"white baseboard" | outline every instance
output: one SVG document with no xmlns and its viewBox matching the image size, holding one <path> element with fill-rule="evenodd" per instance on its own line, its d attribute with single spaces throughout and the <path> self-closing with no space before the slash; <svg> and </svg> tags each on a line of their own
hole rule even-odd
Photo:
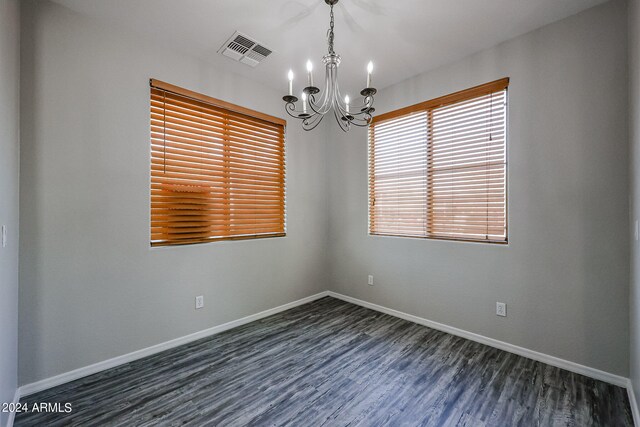
<svg viewBox="0 0 640 427">
<path fill-rule="evenodd" d="M 17 388 L 15 392 L 12 404 L 16 405 L 18 404 L 21 397 L 21 392 L 20 388 Z M 7 422 L 7 427 L 13 427 L 16 412 L 10 412 L 9 415 Z"/>
<path fill-rule="evenodd" d="M 229 322 L 204 330 L 142 349 L 136 351 L 64 373 L 32 383 L 21 386 L 19 389 L 20 396 L 26 396 L 115 367 L 127 363 L 203 338 L 223 332 L 231 329 L 316 300 L 329 295 L 326 291 L 308 297 Z"/>
<path fill-rule="evenodd" d="M 635 423 L 640 426 L 640 418 L 632 384 L 627 378 L 518 346 L 409 314 L 334 292 L 326 291 L 302 299 L 185 336 L 87 366 L 36 382 L 24 385 L 16 391 L 15 400 L 16 404 L 21 397 L 35 393 L 145 357 L 249 323 L 316 300 L 326 296 L 329 296 L 448 333 L 554 366 L 599 380 L 607 382 L 627 389 Z M 13 413 L 9 419 L 9 427 L 13 424 Z"/>
<path fill-rule="evenodd" d="M 544 363 L 618 386 L 625 388 L 628 386 L 628 378 L 617 375 L 569 361 L 491 338 L 464 330 L 409 314 L 351 297 L 330 291 L 329 290 L 328 295 L 342 300 L 419 324 L 464 338 Z"/>
<path fill-rule="evenodd" d="M 630 403 L 634 424 L 635 426 L 640 426 L 640 414 L 637 402 L 635 395 L 632 380 L 628 379 L 627 389 L 628 397 Z"/>
</svg>

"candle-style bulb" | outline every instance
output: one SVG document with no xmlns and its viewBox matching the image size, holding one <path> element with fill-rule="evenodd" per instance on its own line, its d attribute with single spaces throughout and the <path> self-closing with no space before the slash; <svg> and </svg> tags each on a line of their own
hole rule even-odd
<svg viewBox="0 0 640 427">
<path fill-rule="evenodd" d="M 372 73 L 373 69 L 373 65 L 372 61 L 370 61 L 367 66 L 367 69 L 368 73 Z"/>
<path fill-rule="evenodd" d="M 288 82 L 289 96 L 292 96 L 293 94 L 293 80 L 294 76 L 292 70 L 289 70 L 288 75 Z"/>
<path fill-rule="evenodd" d="M 349 113 L 350 111 L 349 112 L 349 107 L 350 99 L 348 95 L 346 95 L 344 99 L 346 107 L 346 112 Z"/>
<path fill-rule="evenodd" d="M 309 87 L 313 87 L 313 73 L 312 75 L 313 66 L 310 60 L 308 60 L 306 64 L 306 66 L 308 73 L 308 85 Z"/>
<path fill-rule="evenodd" d="M 301 96 L 303 104 L 303 113 L 307 114 L 307 95 L 304 91 Z"/>
</svg>

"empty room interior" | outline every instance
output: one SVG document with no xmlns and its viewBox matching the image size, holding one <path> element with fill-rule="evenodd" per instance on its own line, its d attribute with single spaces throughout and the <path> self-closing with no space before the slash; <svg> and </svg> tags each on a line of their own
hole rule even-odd
<svg viewBox="0 0 640 427">
<path fill-rule="evenodd" d="M 629 426 L 640 421 L 640 0 L 0 0 L 0 426 Z"/>
</svg>

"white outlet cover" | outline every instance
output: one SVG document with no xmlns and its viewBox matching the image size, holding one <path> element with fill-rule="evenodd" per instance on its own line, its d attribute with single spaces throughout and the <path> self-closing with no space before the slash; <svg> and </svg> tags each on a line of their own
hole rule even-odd
<svg viewBox="0 0 640 427">
<path fill-rule="evenodd" d="M 202 296 L 197 296 L 195 299 L 195 308 L 198 309 L 203 308 L 204 306 L 204 297 Z"/>
<path fill-rule="evenodd" d="M 368 285 L 373 286 L 374 284 L 374 280 L 373 275 L 368 275 Z"/>
<path fill-rule="evenodd" d="M 498 302 L 496 302 L 496 314 L 497 316 L 506 317 L 506 303 Z"/>
</svg>

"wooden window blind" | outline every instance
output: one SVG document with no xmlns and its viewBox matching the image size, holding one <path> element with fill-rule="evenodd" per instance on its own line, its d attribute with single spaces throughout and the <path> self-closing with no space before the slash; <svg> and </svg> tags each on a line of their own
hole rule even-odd
<svg viewBox="0 0 640 427">
<path fill-rule="evenodd" d="M 221 240 L 285 236 L 285 125 L 284 120 L 231 104 L 152 79 L 150 108 L 151 126 L 151 246 L 200 243 Z"/>
<path fill-rule="evenodd" d="M 369 228 L 370 234 L 507 243 L 507 228 L 506 172 L 507 166 L 506 143 L 507 91 L 509 78 L 500 80 L 374 117 L 369 129 Z"/>
</svg>

